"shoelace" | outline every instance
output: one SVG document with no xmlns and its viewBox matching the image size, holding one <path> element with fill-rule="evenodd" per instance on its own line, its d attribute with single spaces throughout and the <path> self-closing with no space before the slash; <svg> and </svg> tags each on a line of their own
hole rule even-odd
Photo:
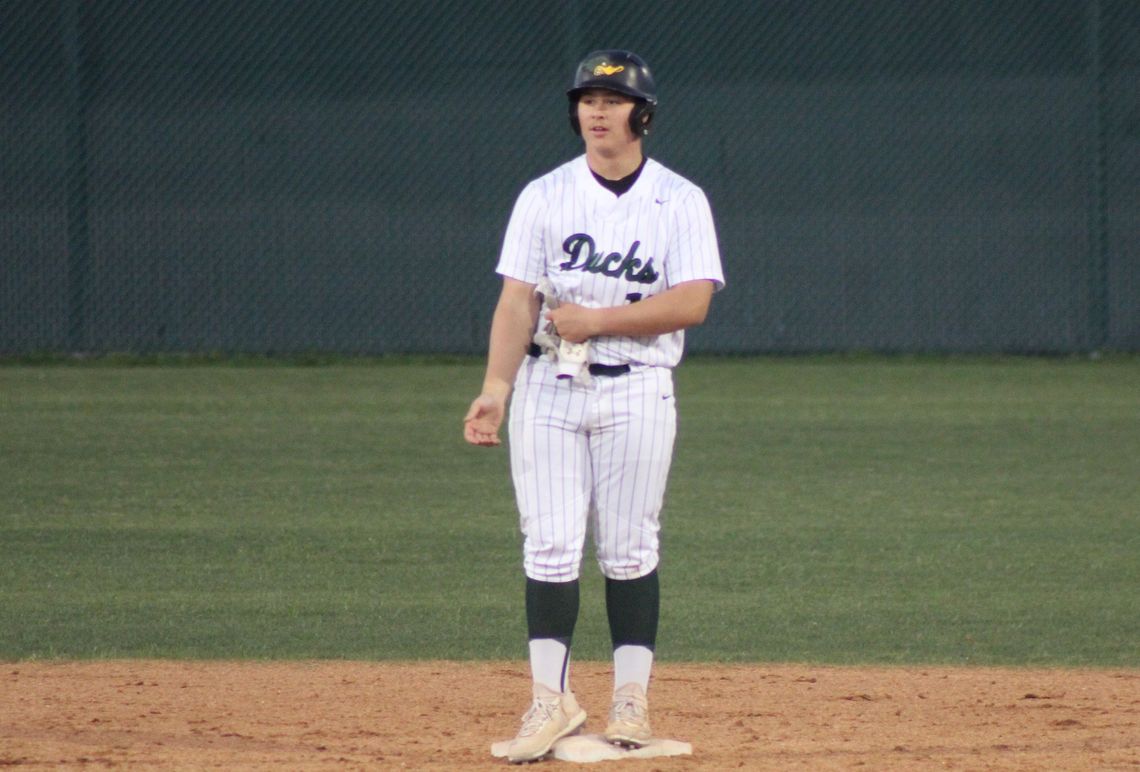
<svg viewBox="0 0 1140 772">
<path fill-rule="evenodd" d="M 629 698 L 624 698 L 612 704 L 611 711 L 613 719 L 619 721 L 631 721 L 638 722 L 642 720 L 646 714 L 646 707 L 639 701 L 631 697 Z"/>
<path fill-rule="evenodd" d="M 523 723 L 518 736 L 529 736 L 540 730 L 548 721 L 552 720 L 555 712 L 559 707 L 558 700 L 546 701 L 536 698 L 531 707 L 523 717 Z"/>
</svg>

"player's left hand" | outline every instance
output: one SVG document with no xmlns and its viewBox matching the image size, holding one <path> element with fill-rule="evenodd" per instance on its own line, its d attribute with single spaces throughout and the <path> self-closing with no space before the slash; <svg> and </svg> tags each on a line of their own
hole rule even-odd
<svg viewBox="0 0 1140 772">
<path fill-rule="evenodd" d="M 468 443 L 479 446 L 496 446 L 500 444 L 498 433 L 505 411 L 505 403 L 489 394 L 481 394 L 472 403 L 464 419 L 464 438 Z"/>
<path fill-rule="evenodd" d="M 553 324 L 559 337 L 572 343 L 581 343 L 596 335 L 593 325 L 595 310 L 581 305 L 570 303 L 563 303 L 558 308 L 547 311 L 547 317 Z"/>
</svg>

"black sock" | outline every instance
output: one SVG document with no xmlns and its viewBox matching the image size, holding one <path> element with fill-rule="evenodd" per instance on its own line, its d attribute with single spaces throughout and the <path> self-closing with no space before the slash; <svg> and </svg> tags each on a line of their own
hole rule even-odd
<svg viewBox="0 0 1140 772">
<path fill-rule="evenodd" d="M 526 582 L 526 613 L 528 629 L 528 639 L 555 639 L 569 647 L 579 611 L 579 580 L 564 583 L 539 581 L 527 577 Z"/>
<path fill-rule="evenodd" d="M 639 645 L 655 650 L 660 605 L 660 595 L 658 574 L 655 568 L 649 575 L 633 580 L 622 580 L 606 579 L 606 603 L 612 642 L 614 648 L 624 645 Z"/>
</svg>

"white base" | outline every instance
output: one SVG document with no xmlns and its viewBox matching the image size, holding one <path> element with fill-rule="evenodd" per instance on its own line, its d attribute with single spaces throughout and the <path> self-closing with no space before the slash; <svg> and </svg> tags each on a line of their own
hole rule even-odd
<svg viewBox="0 0 1140 772">
<path fill-rule="evenodd" d="M 646 746 L 636 749 L 628 749 L 611 744 L 600 734 L 566 736 L 554 744 L 551 754 L 555 759 L 569 762 L 588 763 L 607 760 L 617 760 L 631 758 L 649 758 L 667 756 L 688 755 L 692 753 L 692 744 L 675 740 L 654 738 Z M 491 750 L 492 755 L 499 758 L 506 758 L 509 741 L 492 743 Z"/>
</svg>

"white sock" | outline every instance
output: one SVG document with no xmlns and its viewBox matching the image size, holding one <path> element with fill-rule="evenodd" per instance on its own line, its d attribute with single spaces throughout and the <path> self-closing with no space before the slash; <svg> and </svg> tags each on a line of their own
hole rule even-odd
<svg viewBox="0 0 1140 772">
<path fill-rule="evenodd" d="M 614 650 L 614 689 L 619 688 L 631 682 L 639 684 L 647 693 L 655 652 L 647 647 L 635 645 L 622 645 Z"/>
<path fill-rule="evenodd" d="M 530 663 L 533 681 L 557 692 L 566 692 L 569 681 L 569 648 L 560 641 L 555 639 L 533 639 L 528 642 Z"/>
</svg>

